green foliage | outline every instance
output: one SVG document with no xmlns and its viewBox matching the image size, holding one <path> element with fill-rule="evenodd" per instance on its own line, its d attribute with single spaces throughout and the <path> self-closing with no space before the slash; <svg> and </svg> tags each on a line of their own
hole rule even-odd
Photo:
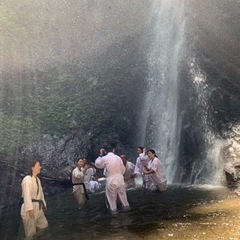
<svg viewBox="0 0 240 240">
<path fill-rule="evenodd" d="M 142 94 L 142 84 L 144 77 L 142 63 L 138 65 L 142 58 L 137 53 L 138 47 L 136 42 L 141 40 L 137 37 L 133 38 L 134 32 L 128 32 L 127 28 L 119 27 L 123 33 L 119 34 L 118 30 L 114 30 L 111 38 L 109 34 L 103 35 L 103 30 L 112 31 L 119 23 L 118 17 L 112 22 L 105 18 L 107 8 L 99 8 L 93 5 L 93 12 L 84 2 L 75 0 L 73 5 L 63 1 L 26 1 L 3 0 L 0 6 L 0 48 L 2 56 L 0 63 L 0 128 L 1 132 L 0 147 L 0 153 L 11 158 L 17 154 L 21 146 L 30 142 L 32 137 L 36 135 L 49 134 L 60 136 L 66 134 L 72 129 L 82 129 L 94 140 L 104 136 L 114 134 L 123 142 L 127 142 L 132 136 L 135 130 L 134 125 L 141 104 Z M 91 24 L 85 27 L 86 18 L 92 19 Z M 124 16 L 118 16 L 124 19 Z"/>
<path fill-rule="evenodd" d="M 118 84 L 123 84 L 114 82 L 114 79 L 104 79 L 95 76 L 91 76 L 85 79 L 77 75 L 63 74 L 58 77 L 45 91 L 36 104 L 37 112 L 39 123 L 43 132 L 59 135 L 65 133 L 72 127 L 84 129 L 87 132 L 94 134 L 94 136 L 101 134 L 101 132 L 110 131 L 116 131 L 122 134 L 122 132 L 129 128 L 127 119 L 130 116 L 124 116 L 127 114 L 124 109 L 123 101 L 129 97 L 116 86 Z"/>
<path fill-rule="evenodd" d="M 8 159 L 12 159 L 17 158 L 17 157 L 19 153 L 19 148 L 30 142 L 33 137 L 35 132 L 36 132 L 36 129 L 31 119 L 27 118 L 24 118 L 20 116 L 13 116 L 11 117 L 7 116 L 1 112 L 0 113 L 0 151 L 1 155 L 3 155 Z"/>
<path fill-rule="evenodd" d="M 95 140 L 99 138 L 113 134 L 118 137 L 120 141 L 127 142 L 130 138 L 135 129 L 132 129 L 135 115 L 139 106 L 137 93 L 140 91 L 137 87 L 138 79 L 128 79 L 127 74 L 123 72 L 116 75 L 116 68 L 105 72 L 100 68 L 94 74 L 91 71 L 80 74 L 81 70 L 76 63 L 71 69 L 58 68 L 57 71 L 54 67 L 33 73 L 29 72 L 18 75 L 18 79 L 22 81 L 21 88 L 8 84 L 8 76 L 4 76 L 4 81 L 0 81 L 3 89 L 0 101 L 1 113 L 1 119 L 0 126 L 2 134 L 0 142 L 0 153 L 12 157 L 16 155 L 20 147 L 29 142 L 34 134 L 48 134 L 60 136 L 68 133 L 70 129 L 82 129 L 87 133 Z M 39 81 L 34 81 L 36 77 Z"/>
</svg>

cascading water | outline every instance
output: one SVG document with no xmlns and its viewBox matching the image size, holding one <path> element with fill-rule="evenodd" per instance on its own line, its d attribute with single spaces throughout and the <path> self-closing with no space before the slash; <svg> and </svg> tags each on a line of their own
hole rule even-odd
<svg viewBox="0 0 240 240">
<path fill-rule="evenodd" d="M 178 88 L 179 82 L 178 77 L 181 59 L 183 55 L 182 53 L 184 46 L 184 31 L 185 23 L 183 15 L 184 11 L 184 1 L 172 1 L 165 0 L 161 1 L 154 1 L 153 8 L 151 15 L 154 22 L 154 31 L 152 43 L 148 58 L 149 66 L 148 89 L 147 89 L 145 105 L 143 111 L 142 122 L 139 139 L 147 146 L 155 149 L 161 159 L 164 159 L 168 181 L 173 183 L 173 179 L 176 169 L 176 160 L 178 156 L 179 131 L 181 123 L 181 119 L 178 114 L 178 102 L 179 98 L 178 93 Z"/>
<path fill-rule="evenodd" d="M 192 165 L 191 170 L 190 177 L 191 183 L 196 184 L 201 184 L 220 185 L 223 181 L 223 175 L 224 157 L 223 150 L 226 145 L 226 141 L 216 136 L 209 126 L 211 124 L 209 118 L 209 97 L 211 93 L 211 89 L 208 85 L 206 77 L 203 71 L 199 67 L 196 62 L 194 58 L 190 62 L 190 67 L 189 65 L 191 80 L 192 78 L 192 84 L 197 94 L 194 104 L 196 105 L 198 118 L 200 122 L 201 128 L 201 134 L 203 140 L 201 144 L 203 146 L 202 151 L 200 156 L 197 156 Z"/>
<path fill-rule="evenodd" d="M 189 29 L 186 26 L 186 11 L 187 1 L 171 1 L 163 0 L 154 2 L 152 13 L 150 14 L 154 28 L 152 42 L 149 52 L 148 61 L 149 67 L 148 86 L 145 103 L 141 120 L 140 140 L 144 145 L 155 149 L 159 157 L 164 162 L 166 174 L 169 183 L 206 184 L 220 185 L 223 175 L 223 161 L 222 152 L 225 142 L 217 138 L 209 127 L 208 104 L 208 98 L 211 90 L 206 82 L 206 77 L 202 70 L 199 69 L 191 51 L 191 47 L 187 45 Z M 194 93 L 194 99 L 190 96 L 185 97 L 189 103 L 190 100 L 194 106 L 191 110 L 192 116 L 196 115 L 196 120 L 191 120 L 189 124 L 184 117 L 185 112 L 190 110 L 178 105 L 182 100 L 181 94 L 186 95 L 190 93 L 181 86 L 183 76 L 182 69 L 188 69 L 188 74 Z M 194 145 L 189 147 L 193 153 L 198 147 L 198 152 L 184 158 L 187 154 L 185 153 L 179 156 L 179 152 L 186 151 L 184 145 L 189 144 L 188 138 L 196 134 L 199 141 L 195 141 L 194 136 L 190 141 Z M 182 135 L 185 127 L 192 134 Z M 181 93 L 180 88 L 183 89 Z"/>
</svg>

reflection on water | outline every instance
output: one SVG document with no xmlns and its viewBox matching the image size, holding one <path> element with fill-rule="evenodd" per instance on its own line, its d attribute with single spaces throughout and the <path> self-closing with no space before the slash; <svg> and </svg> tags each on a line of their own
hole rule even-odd
<svg viewBox="0 0 240 240">
<path fill-rule="evenodd" d="M 49 228 L 45 234 L 36 238 L 40 240 L 56 240 L 99 239 L 97 240 L 131 239 L 135 240 L 140 239 L 152 240 L 159 239 L 178 239 L 182 240 L 191 239 L 227 239 L 235 240 L 240 239 L 239 223 L 240 217 L 240 199 L 228 189 L 222 187 L 214 188 L 208 186 L 200 187 L 194 187 L 170 186 L 166 192 L 162 193 L 144 190 L 140 188 L 129 190 L 128 193 L 129 202 L 132 208 L 130 212 L 121 212 L 115 217 L 111 217 L 108 211 L 106 210 L 104 193 L 93 194 L 83 210 L 79 211 L 76 205 L 70 189 L 64 190 L 56 195 L 52 196 L 46 197 L 48 204 L 48 210 L 46 214 L 49 222 Z M 22 239 L 23 235 L 23 230 L 19 212 L 20 206 L 16 206 L 11 209 L 0 219 L 6 219 L 6 221 L 2 221 L 0 229 L 1 233 L 0 238 L 5 240 Z"/>
</svg>

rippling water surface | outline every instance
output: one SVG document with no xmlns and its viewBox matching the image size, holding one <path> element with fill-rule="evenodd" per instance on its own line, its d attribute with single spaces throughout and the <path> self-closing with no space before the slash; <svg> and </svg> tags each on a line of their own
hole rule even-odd
<svg viewBox="0 0 240 240">
<path fill-rule="evenodd" d="M 162 194 L 155 191 L 148 191 L 140 188 L 127 191 L 129 202 L 132 208 L 130 212 L 121 212 L 115 217 L 111 217 L 105 206 L 105 197 L 104 192 L 90 195 L 90 199 L 83 210 L 78 210 L 73 197 L 71 193 L 71 189 L 63 190 L 54 196 L 47 196 L 48 210 L 46 214 L 49 224 L 49 228 L 43 235 L 35 238 L 41 240 L 61 240 L 96 239 L 100 240 L 129 239 L 135 240 L 140 239 L 149 239 L 153 240 L 158 239 L 178 239 L 182 240 L 191 239 L 222 239 L 235 240 L 240 239 L 240 199 L 231 190 L 221 187 L 214 187 L 206 186 L 202 187 L 186 186 L 169 186 L 168 190 Z M 23 239 L 23 228 L 19 214 L 19 210 L 20 206 L 16 206 L 9 209 L 8 214 L 5 214 L 0 228 L 1 232 L 0 238 L 6 240 Z"/>
</svg>

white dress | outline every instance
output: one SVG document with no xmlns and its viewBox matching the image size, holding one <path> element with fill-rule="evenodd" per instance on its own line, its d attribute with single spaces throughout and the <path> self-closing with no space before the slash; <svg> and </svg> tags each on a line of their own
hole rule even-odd
<svg viewBox="0 0 240 240">
<path fill-rule="evenodd" d="M 46 228 L 48 225 L 45 215 L 43 211 L 43 207 L 46 207 L 46 203 L 43 192 L 40 179 L 36 177 L 28 175 L 22 180 L 21 187 L 22 185 L 22 195 L 24 202 L 21 207 L 21 215 L 23 222 L 26 238 L 33 236 L 36 234 L 36 229 L 39 228 Z M 34 219 L 29 217 L 29 210 L 33 210 L 34 212 Z M 38 201 L 42 201 L 42 203 L 37 202 L 33 202 L 37 200 Z"/>
<path fill-rule="evenodd" d="M 136 162 L 134 173 L 140 176 L 141 176 L 142 183 L 144 187 L 148 188 L 149 182 L 148 175 L 144 174 L 144 164 L 149 162 L 149 160 L 150 160 L 146 154 L 142 153 L 141 153 L 137 159 Z"/>
<path fill-rule="evenodd" d="M 95 165 L 98 168 L 102 169 L 106 168 L 106 195 L 110 208 L 111 211 L 113 212 L 117 210 L 117 196 L 118 196 L 124 208 L 125 207 L 129 207 L 129 205 L 126 194 L 125 182 L 124 181 L 123 175 L 125 171 L 125 168 L 123 164 L 122 159 L 118 156 L 111 152 L 110 152 L 105 156 L 96 158 Z"/>
<path fill-rule="evenodd" d="M 125 168 L 126 168 L 125 172 L 123 176 L 124 176 L 124 179 L 126 187 L 127 188 L 135 187 L 135 179 L 131 177 L 134 174 L 135 166 L 134 164 L 128 161 L 127 162 Z"/>
<path fill-rule="evenodd" d="M 149 161 L 148 164 L 148 169 L 151 169 L 155 171 L 155 173 L 149 174 L 149 179 L 156 187 L 159 191 L 165 191 L 167 187 L 167 179 L 164 172 L 164 167 L 161 161 L 156 157 L 154 159 Z"/>
<path fill-rule="evenodd" d="M 84 190 L 83 185 L 73 185 L 73 193 L 80 208 L 83 206 L 86 200 L 85 194 Z M 77 167 L 73 170 L 72 175 L 72 183 L 74 184 L 83 183 L 84 181 L 84 177 L 85 175 L 83 171 Z"/>
<path fill-rule="evenodd" d="M 95 172 L 93 168 L 91 167 L 87 169 L 86 174 L 84 177 L 84 183 L 87 191 L 91 193 L 92 193 L 99 189 L 100 187 L 100 183 L 98 183 L 95 179 L 94 181 L 94 176 Z"/>
<path fill-rule="evenodd" d="M 84 182 L 86 189 L 86 190 L 90 191 L 91 187 L 90 182 L 94 174 L 94 172 L 93 168 L 88 168 L 85 174 L 84 178 Z"/>
</svg>

